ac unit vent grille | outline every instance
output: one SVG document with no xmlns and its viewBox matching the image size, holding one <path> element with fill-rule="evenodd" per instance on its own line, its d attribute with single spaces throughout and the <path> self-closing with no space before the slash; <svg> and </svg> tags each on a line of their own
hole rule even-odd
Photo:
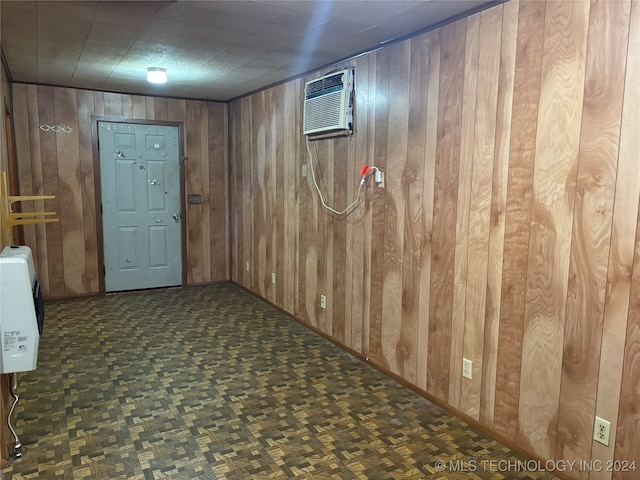
<svg viewBox="0 0 640 480">
<path fill-rule="evenodd" d="M 341 108 L 340 110 L 341 96 L 339 92 L 334 92 L 322 97 L 318 97 L 307 100 L 305 110 L 305 129 L 315 130 L 321 129 L 328 125 L 336 125 L 340 123 Z"/>
<path fill-rule="evenodd" d="M 343 75 L 341 72 L 340 74 L 332 75 L 310 83 L 307 85 L 306 94 L 307 99 L 311 98 L 320 94 L 329 93 L 333 91 L 340 91 L 344 87 L 342 79 Z"/>
<path fill-rule="evenodd" d="M 333 130 L 352 129 L 352 109 L 353 69 L 349 69 L 334 73 L 307 83 L 305 87 L 304 118 L 304 134 L 310 134 Z"/>
</svg>

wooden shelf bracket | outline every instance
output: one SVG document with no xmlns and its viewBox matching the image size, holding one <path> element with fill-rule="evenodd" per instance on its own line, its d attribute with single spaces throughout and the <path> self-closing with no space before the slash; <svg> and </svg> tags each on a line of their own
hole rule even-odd
<svg viewBox="0 0 640 480">
<path fill-rule="evenodd" d="M 2 173 L 2 182 L 0 186 L 0 206 L 2 213 L 2 230 L 8 230 L 17 225 L 26 225 L 46 223 L 57 222 L 59 218 L 49 218 L 56 214 L 56 212 L 49 212 L 45 211 L 39 212 L 12 212 L 12 204 L 24 201 L 32 201 L 54 199 L 56 196 L 21 196 L 9 195 L 7 180 L 7 174 L 4 170 Z"/>
</svg>

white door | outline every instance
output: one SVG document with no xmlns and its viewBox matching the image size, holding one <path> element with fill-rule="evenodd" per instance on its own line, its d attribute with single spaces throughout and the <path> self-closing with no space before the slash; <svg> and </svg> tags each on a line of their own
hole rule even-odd
<svg viewBox="0 0 640 480">
<path fill-rule="evenodd" d="M 109 292 L 182 285 L 180 190 L 178 127 L 104 122 L 98 122 L 99 149 L 102 199 L 102 212 L 105 276 L 105 291 Z"/>
</svg>

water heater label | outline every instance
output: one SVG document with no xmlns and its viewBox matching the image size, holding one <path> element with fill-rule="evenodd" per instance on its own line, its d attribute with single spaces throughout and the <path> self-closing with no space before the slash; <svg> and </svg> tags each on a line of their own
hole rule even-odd
<svg viewBox="0 0 640 480">
<path fill-rule="evenodd" d="M 10 331 L 4 332 L 3 345 L 3 351 L 7 352 L 12 350 L 16 350 L 18 348 L 18 344 L 23 342 L 25 337 L 19 337 L 20 331 Z"/>
</svg>

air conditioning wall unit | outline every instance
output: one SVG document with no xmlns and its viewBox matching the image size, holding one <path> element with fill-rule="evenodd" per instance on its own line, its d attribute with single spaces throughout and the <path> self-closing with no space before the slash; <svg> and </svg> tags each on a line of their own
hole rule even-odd
<svg viewBox="0 0 640 480">
<path fill-rule="evenodd" d="M 303 123 L 304 135 L 341 130 L 353 131 L 353 104 L 354 68 L 349 68 L 328 74 L 305 84 L 305 93 Z"/>
</svg>

